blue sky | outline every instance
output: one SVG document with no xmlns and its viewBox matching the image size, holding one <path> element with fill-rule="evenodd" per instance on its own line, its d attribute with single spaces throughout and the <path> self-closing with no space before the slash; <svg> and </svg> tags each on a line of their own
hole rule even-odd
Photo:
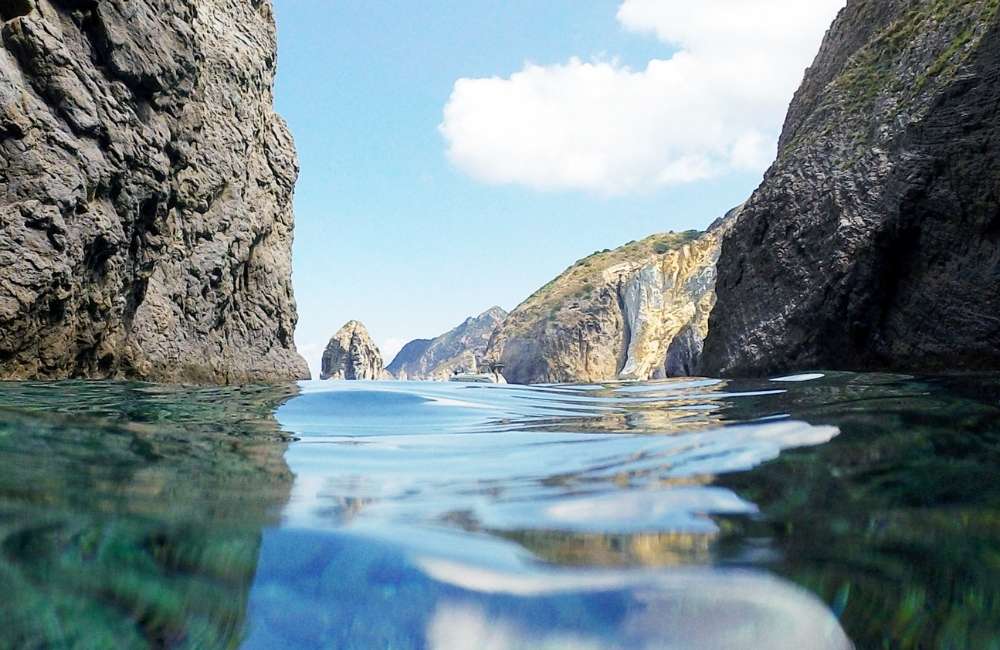
<svg viewBox="0 0 1000 650">
<path fill-rule="evenodd" d="M 761 155 L 739 156 L 745 133 L 761 133 L 765 144 L 777 134 L 786 104 L 811 54 L 775 88 L 774 97 L 738 113 L 713 112 L 717 106 L 733 104 L 720 89 L 727 74 L 746 75 L 724 61 L 749 58 L 744 52 L 723 50 L 734 40 L 723 32 L 706 41 L 696 15 L 678 32 L 678 0 L 512 0 L 443 1 L 275 0 L 279 45 L 276 105 L 295 136 L 301 167 L 295 200 L 294 283 L 300 318 L 295 340 L 314 369 L 323 344 L 348 319 L 361 319 L 387 353 L 410 338 L 434 336 L 495 304 L 510 309 L 579 257 L 660 231 L 701 228 L 750 195 L 766 166 Z M 650 61 L 668 62 L 680 51 L 703 63 L 685 76 L 667 64 L 654 70 Z M 753 118 L 730 136 L 698 116 L 729 125 L 747 114 Z M 708 144 L 690 136 L 701 131 L 715 133 Z M 644 142 L 673 153 L 657 156 Z M 813 34 L 807 48 L 813 52 L 820 42 Z M 457 90 L 457 79 L 477 80 Z M 669 112 L 649 114 L 651 104 Z M 655 124 L 675 123 L 665 131 Z"/>
</svg>

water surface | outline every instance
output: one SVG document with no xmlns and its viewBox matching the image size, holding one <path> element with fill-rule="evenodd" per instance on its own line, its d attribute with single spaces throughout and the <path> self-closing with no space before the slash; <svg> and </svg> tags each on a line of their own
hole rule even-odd
<svg viewBox="0 0 1000 650">
<path fill-rule="evenodd" d="M 677 648 L 1000 648 L 1000 379 L 988 376 L 920 379 L 897 375 L 814 374 L 755 381 L 677 380 L 639 384 L 527 387 L 394 382 L 304 383 L 299 386 L 208 389 L 82 382 L 0 384 L 0 586 L 8 603 L 0 614 L 0 647 Z"/>
</svg>

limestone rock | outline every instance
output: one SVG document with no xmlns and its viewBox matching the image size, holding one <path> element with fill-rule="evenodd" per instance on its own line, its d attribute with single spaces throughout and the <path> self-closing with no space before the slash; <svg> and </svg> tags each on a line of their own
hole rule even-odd
<svg viewBox="0 0 1000 650">
<path fill-rule="evenodd" d="M 721 237 L 733 219 L 729 218 L 707 233 L 690 232 L 656 235 L 611 251 L 601 251 L 581 260 L 518 306 L 495 332 L 486 355 L 505 363 L 504 375 L 511 383 L 590 382 L 619 379 L 645 379 L 694 374 L 699 365 L 701 348 L 714 302 L 715 268 Z"/>
<path fill-rule="evenodd" d="M 831 28 L 789 109 L 775 162 L 722 244 L 716 306 L 712 314 L 704 355 L 706 372 L 738 376 L 811 368 L 922 371 L 1000 367 L 1000 139 L 1000 17 L 996 0 L 851 0 Z"/>
<path fill-rule="evenodd" d="M 345 324 L 330 340 L 323 354 L 321 364 L 321 380 L 378 380 L 386 377 L 380 352 L 363 324 L 358 321 L 352 320 Z"/>
<path fill-rule="evenodd" d="M 493 332 L 507 316 L 507 312 L 497 305 L 474 317 L 470 317 L 457 327 L 432 340 L 420 339 L 412 341 L 402 348 L 387 369 L 394 376 L 399 379 L 424 380 L 447 380 L 455 370 L 476 371 L 486 362 L 486 350 Z"/>
<path fill-rule="evenodd" d="M 270 0 L 21 0 L 4 3 L 0 65 L 0 378 L 129 377 L 164 381 L 239 382 L 308 377 L 308 370 L 291 341 L 297 317 L 291 284 L 292 196 L 298 166 L 290 134 L 271 106 L 277 42 Z"/>
</svg>

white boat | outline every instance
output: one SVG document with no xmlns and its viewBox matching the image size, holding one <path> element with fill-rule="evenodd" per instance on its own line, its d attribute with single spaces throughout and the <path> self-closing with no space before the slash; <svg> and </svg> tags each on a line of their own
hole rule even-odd
<svg viewBox="0 0 1000 650">
<path fill-rule="evenodd" d="M 500 383 L 492 374 L 476 373 L 459 373 L 452 375 L 449 379 L 449 381 L 454 382 L 479 383 Z"/>
<path fill-rule="evenodd" d="M 460 369 L 455 370 L 451 377 L 449 377 L 449 381 L 454 382 L 477 383 L 505 384 L 507 383 L 501 372 L 504 367 L 503 364 L 493 362 L 489 365 L 490 369 L 489 373 L 474 372 L 467 372 Z"/>
</svg>

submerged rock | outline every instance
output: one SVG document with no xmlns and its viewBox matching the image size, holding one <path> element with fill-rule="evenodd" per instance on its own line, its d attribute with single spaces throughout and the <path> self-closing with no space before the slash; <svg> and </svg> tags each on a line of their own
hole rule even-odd
<svg viewBox="0 0 1000 650">
<path fill-rule="evenodd" d="M 418 339 L 410 342 L 400 350 L 387 369 L 394 376 L 399 379 L 446 380 L 457 370 L 475 372 L 486 364 L 487 358 L 486 351 L 492 334 L 507 316 L 507 312 L 497 305 L 474 317 L 470 317 L 457 327 L 442 335 L 430 340 Z"/>
<path fill-rule="evenodd" d="M 234 382 L 308 377 L 308 369 L 291 342 L 297 316 L 291 287 L 292 193 L 298 170 L 291 134 L 271 106 L 275 67 L 275 27 L 270 0 L 109 0 L 97 2 L 58 0 L 4 2 L 0 64 L 0 378 L 129 377 L 167 381 Z"/>
<path fill-rule="evenodd" d="M 323 354 L 321 364 L 321 380 L 376 380 L 386 378 L 381 354 L 364 325 L 360 321 L 352 320 L 345 324 L 330 340 Z"/>
<path fill-rule="evenodd" d="M 851 0 L 832 26 L 788 111 L 776 161 L 723 242 L 715 307 L 704 354 L 706 372 L 733 375 L 781 372 L 803 368 L 926 370 L 1000 367 L 1000 138 L 1000 17 L 996 1 Z"/>
<path fill-rule="evenodd" d="M 494 334 L 486 355 L 505 364 L 504 375 L 512 383 L 587 382 L 617 379 L 645 379 L 694 374 L 700 363 L 701 342 L 706 334 L 709 314 L 714 304 L 715 268 L 721 237 L 733 219 L 729 217 L 706 233 L 690 232 L 661 234 L 609 251 L 601 251 L 579 261 L 516 308 Z"/>
</svg>

